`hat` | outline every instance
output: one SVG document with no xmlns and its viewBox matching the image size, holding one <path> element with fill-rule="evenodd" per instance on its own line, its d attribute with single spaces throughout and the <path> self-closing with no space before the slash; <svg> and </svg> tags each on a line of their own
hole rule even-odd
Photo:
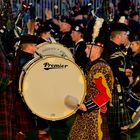
<svg viewBox="0 0 140 140">
<path fill-rule="evenodd" d="M 128 21 L 128 14 L 122 13 L 118 14 L 116 14 L 113 20 L 114 23 L 118 23 L 117 22 L 121 23 L 125 23 L 126 21 L 127 19 Z"/>
<path fill-rule="evenodd" d="M 97 18 L 99 17 L 91 19 L 87 27 L 87 29 L 85 33 L 85 40 L 87 43 L 91 43 L 92 45 L 92 43 L 98 46 L 99 46 L 103 47 L 105 43 L 109 38 L 109 29 L 107 24 L 106 21 L 105 22 L 103 18 Z"/>
<path fill-rule="evenodd" d="M 52 31 L 51 30 L 51 27 L 48 25 L 41 25 L 41 27 L 40 25 L 36 31 L 37 34 L 48 32 Z"/>
<path fill-rule="evenodd" d="M 72 27 L 72 31 L 80 32 L 80 33 L 84 34 L 84 28 L 80 25 L 75 25 Z"/>
<path fill-rule="evenodd" d="M 135 41 L 140 41 L 140 34 L 135 34 L 133 35 L 128 39 L 132 42 Z"/>
<path fill-rule="evenodd" d="M 61 22 L 67 23 L 71 25 L 72 25 L 72 20 L 66 16 L 61 16 L 61 20 L 60 18 Z"/>
<path fill-rule="evenodd" d="M 30 43 L 35 44 L 39 43 L 38 42 L 38 37 L 34 35 L 28 35 L 30 34 L 21 36 L 20 40 L 20 44 Z"/>
<path fill-rule="evenodd" d="M 123 23 L 113 23 L 110 25 L 110 29 L 111 33 L 113 31 L 129 31 L 129 27 L 125 24 Z"/>
<path fill-rule="evenodd" d="M 123 23 L 127 25 L 128 23 L 128 14 L 123 13 L 119 15 L 118 23 L 119 21 L 119 23 Z"/>
<path fill-rule="evenodd" d="M 132 18 L 137 15 L 138 15 L 140 14 L 136 11 L 134 11 L 130 13 L 130 18 Z"/>
</svg>

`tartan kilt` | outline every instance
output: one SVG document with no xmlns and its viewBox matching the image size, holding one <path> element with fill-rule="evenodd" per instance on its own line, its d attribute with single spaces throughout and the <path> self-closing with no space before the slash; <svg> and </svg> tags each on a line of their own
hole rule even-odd
<svg viewBox="0 0 140 140">
<path fill-rule="evenodd" d="M 123 126 L 128 125 L 132 123 L 132 119 L 131 118 L 130 113 L 127 107 L 124 99 L 122 95 L 121 96 L 121 100 L 120 97 L 119 93 L 112 93 L 112 105 L 108 105 L 107 115 L 108 121 L 109 126 L 117 128 L 119 128 Z"/>
<path fill-rule="evenodd" d="M 18 130 L 18 132 L 20 131 L 24 133 L 32 132 L 33 131 L 37 129 L 37 127 L 35 125 L 35 117 L 32 113 L 28 108 L 26 104 L 25 104 L 23 99 L 22 101 L 22 96 L 21 98 L 20 93 L 16 92 L 12 94 L 14 94 L 14 106 L 15 112 L 16 122 L 16 126 Z"/>
<path fill-rule="evenodd" d="M 14 110 L 13 105 L 13 96 L 11 92 L 11 90 L 8 86 L 8 89 L 4 92 L 0 92 L 0 140 L 15 140 L 16 138 L 16 131 L 17 133 L 15 122 Z"/>
<path fill-rule="evenodd" d="M 108 126 L 107 117 L 106 113 L 101 113 L 101 116 L 103 121 L 102 122 L 101 129 L 103 133 L 103 137 L 102 140 L 110 140 L 109 130 Z"/>
</svg>

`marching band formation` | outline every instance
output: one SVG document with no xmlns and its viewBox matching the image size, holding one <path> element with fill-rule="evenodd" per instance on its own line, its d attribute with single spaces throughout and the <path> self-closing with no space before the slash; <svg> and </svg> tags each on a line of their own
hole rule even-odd
<svg viewBox="0 0 140 140">
<path fill-rule="evenodd" d="M 79 9 L 73 16 L 62 16 L 52 17 L 52 12 L 48 8 L 45 12 L 47 18 L 45 21 L 40 18 L 36 19 L 32 11 L 23 4 L 23 9 L 15 19 L 7 14 L 5 10 L 0 13 L 0 18 L 3 22 L 0 26 L 0 140 L 89 140 L 139 140 L 140 124 L 140 37 L 140 32 L 139 13 L 133 9 L 129 12 L 125 11 L 120 11 L 115 15 L 113 19 L 105 18 L 102 9 L 96 12 L 91 8 L 92 2 L 84 7 L 84 11 Z M 31 17 L 23 24 L 22 15 L 29 12 Z M 7 1 L 4 6 L 9 6 Z M 21 23 L 24 27 L 20 27 Z"/>
</svg>

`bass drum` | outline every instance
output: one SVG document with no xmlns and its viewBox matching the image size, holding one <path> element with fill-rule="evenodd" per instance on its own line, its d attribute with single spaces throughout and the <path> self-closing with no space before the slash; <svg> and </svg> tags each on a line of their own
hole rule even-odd
<svg viewBox="0 0 140 140">
<path fill-rule="evenodd" d="M 27 105 L 33 114 L 34 114 L 44 119 L 49 120 L 61 120 L 70 116 L 75 113 L 78 109 L 77 104 L 78 104 L 82 103 L 85 97 L 86 89 L 86 85 L 85 78 L 80 68 L 72 61 L 71 60 L 56 56 L 45 56 L 41 58 L 35 58 L 33 59 L 24 66 L 20 76 L 19 86 L 19 90 L 23 99 L 23 100 Z"/>
<path fill-rule="evenodd" d="M 62 45 L 63 44 L 55 43 L 50 43 L 50 44 L 46 42 L 42 43 L 38 45 L 37 46 L 37 50 L 34 56 L 35 57 L 41 57 L 47 55 L 51 55 L 65 57 L 63 58 L 69 59 L 73 61 L 74 61 L 73 55 L 72 54 L 70 50 Z"/>
</svg>

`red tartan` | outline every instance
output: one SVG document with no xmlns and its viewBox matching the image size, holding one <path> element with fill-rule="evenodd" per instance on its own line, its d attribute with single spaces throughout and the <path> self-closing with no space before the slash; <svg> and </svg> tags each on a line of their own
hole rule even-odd
<svg viewBox="0 0 140 140">
<path fill-rule="evenodd" d="M 20 96 L 18 95 L 17 96 L 16 94 L 14 107 L 15 111 L 16 119 L 16 123 L 18 131 L 20 131 L 24 133 L 30 132 L 34 130 L 35 130 L 35 126 L 34 122 L 35 124 L 34 118 L 30 111 L 29 111 L 27 107 L 23 102 Z M 15 93 L 18 94 L 19 94 L 20 93 Z"/>
<path fill-rule="evenodd" d="M 14 121 L 15 121 L 14 117 L 13 108 L 13 95 L 11 93 L 11 89 L 9 85 L 8 87 L 8 83 L 10 78 L 10 68 L 7 60 L 6 57 L 5 53 L 1 47 L 3 46 L 0 46 L 0 87 L 3 89 L 0 89 L 0 140 L 15 140 L 15 125 Z"/>
<path fill-rule="evenodd" d="M 14 61 L 12 67 L 13 65 L 12 70 L 12 77 L 13 83 L 12 87 L 14 96 L 14 105 L 16 120 L 16 125 L 19 133 L 19 131 L 20 131 L 24 133 L 30 132 L 34 130 L 36 130 L 35 124 L 35 120 L 33 115 L 26 105 L 21 97 L 19 91 L 18 93 L 19 77 L 20 73 L 19 66 L 19 61 L 20 57 L 18 53 L 17 54 L 17 55 Z"/>
</svg>

